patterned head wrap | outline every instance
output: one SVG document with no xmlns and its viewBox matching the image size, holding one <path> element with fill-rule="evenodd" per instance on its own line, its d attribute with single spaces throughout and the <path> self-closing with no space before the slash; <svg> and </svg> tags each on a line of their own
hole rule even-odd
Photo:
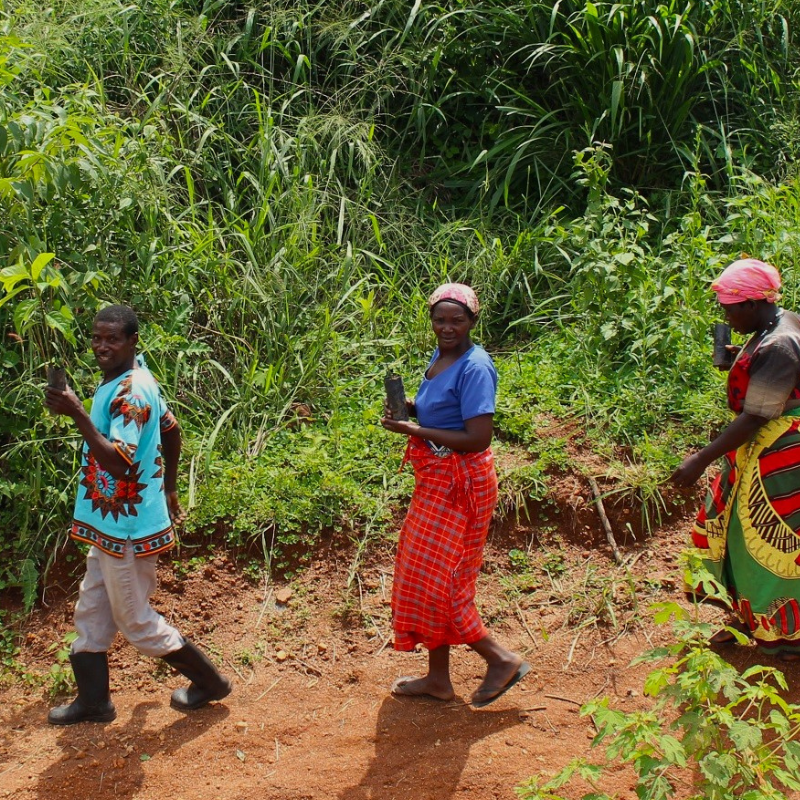
<svg viewBox="0 0 800 800">
<path fill-rule="evenodd" d="M 428 300 L 428 306 L 429 310 L 433 310 L 434 306 L 440 302 L 445 301 L 455 302 L 470 312 L 473 317 L 477 316 L 479 311 L 479 304 L 477 296 L 472 288 L 464 284 L 456 283 L 448 283 L 442 285 L 435 290 Z"/>
<path fill-rule="evenodd" d="M 774 303 L 780 300 L 781 277 L 776 268 L 769 264 L 753 258 L 748 258 L 735 261 L 729 265 L 711 285 L 711 289 L 715 292 L 720 303 L 725 304 L 734 304 L 744 302 L 748 300 L 765 300 L 770 303 Z"/>
</svg>

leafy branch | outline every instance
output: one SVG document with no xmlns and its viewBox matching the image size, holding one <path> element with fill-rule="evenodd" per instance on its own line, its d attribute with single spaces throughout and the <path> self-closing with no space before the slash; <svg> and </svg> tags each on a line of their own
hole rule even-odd
<svg viewBox="0 0 800 800">
<path fill-rule="evenodd" d="M 710 649 L 708 642 L 712 629 L 675 602 L 656 604 L 656 624 L 671 624 L 676 637 L 675 644 L 654 649 L 636 659 L 633 664 L 674 658 L 671 664 L 653 670 L 645 680 L 644 693 L 656 700 L 651 710 L 626 712 L 611 708 L 607 697 L 583 705 L 581 715 L 590 717 L 598 730 L 591 746 L 605 745 L 606 764 L 599 765 L 577 758 L 547 781 L 535 776 L 515 791 L 522 800 L 567 800 L 558 791 L 578 777 L 593 789 L 581 796 L 582 800 L 611 800 L 600 787 L 609 764 L 620 761 L 635 769 L 637 796 L 645 800 L 669 800 L 677 795 L 697 800 L 785 800 L 800 787 L 800 742 L 794 741 L 800 733 L 800 706 L 785 701 L 780 693 L 788 688 L 784 675 L 774 668 L 755 665 L 742 673 Z M 733 634 L 745 638 L 731 627 Z"/>
</svg>

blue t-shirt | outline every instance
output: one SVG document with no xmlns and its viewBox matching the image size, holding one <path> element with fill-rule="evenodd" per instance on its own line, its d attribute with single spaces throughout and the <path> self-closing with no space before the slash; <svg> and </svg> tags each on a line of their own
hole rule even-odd
<svg viewBox="0 0 800 800">
<path fill-rule="evenodd" d="M 124 544 L 131 538 L 135 556 L 151 555 L 170 548 L 176 541 L 164 494 L 161 434 L 178 424 L 163 400 L 157 383 L 148 369 L 142 366 L 127 372 L 110 382 L 99 386 L 93 400 L 90 417 L 99 432 L 109 440 L 129 465 L 124 478 L 117 480 L 99 465 L 84 442 L 78 491 L 71 534 L 73 539 L 93 544 L 110 555 L 122 557 Z"/>
<path fill-rule="evenodd" d="M 494 413 L 498 376 L 491 358 L 481 346 L 474 345 L 448 368 L 431 379 L 424 377 L 415 399 L 418 422 L 421 426 L 449 430 L 465 430 L 464 421 L 481 415 Z M 437 360 L 439 352 L 436 348 L 427 369 Z"/>
</svg>

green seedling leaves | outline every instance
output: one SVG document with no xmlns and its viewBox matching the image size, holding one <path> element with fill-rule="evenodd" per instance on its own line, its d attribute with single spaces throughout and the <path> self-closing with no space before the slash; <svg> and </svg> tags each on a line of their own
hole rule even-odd
<svg viewBox="0 0 800 800">
<path fill-rule="evenodd" d="M 637 659 L 637 663 L 668 659 L 672 662 L 651 671 L 645 680 L 644 693 L 653 699 L 652 710 L 625 712 L 612 708 L 608 698 L 600 698 L 582 706 L 581 715 L 591 717 L 598 731 L 591 745 L 605 748 L 602 770 L 616 761 L 632 765 L 637 774 L 636 793 L 639 798 L 671 800 L 680 784 L 690 781 L 696 792 L 692 797 L 719 800 L 764 799 L 786 800 L 782 789 L 797 790 L 800 786 L 800 707 L 787 702 L 781 695 L 787 685 L 784 676 L 773 668 L 754 665 L 741 674 L 708 647 L 710 626 L 692 619 L 690 613 L 672 602 L 655 606 L 655 615 L 660 624 L 671 624 L 676 644 L 658 648 Z M 546 800 L 551 797 L 540 790 L 565 786 L 576 773 L 572 763 L 545 784 L 536 784 L 538 790 L 526 795 L 522 786 L 517 793 L 525 800 Z M 598 788 L 605 776 L 598 772 L 589 783 Z M 684 775 L 684 769 L 695 776 Z"/>
</svg>

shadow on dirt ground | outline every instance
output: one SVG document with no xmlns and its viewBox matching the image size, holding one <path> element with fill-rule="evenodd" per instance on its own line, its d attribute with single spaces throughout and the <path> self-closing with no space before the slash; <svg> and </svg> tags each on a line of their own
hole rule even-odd
<svg viewBox="0 0 800 800">
<path fill-rule="evenodd" d="M 72 726 L 59 730 L 54 744 L 61 749 L 61 757 L 40 772 L 33 795 L 41 800 L 63 800 L 70 795 L 70 787 L 86 786 L 87 772 L 94 775 L 94 785 L 101 796 L 105 793 L 117 798 L 132 798 L 137 795 L 145 780 L 144 764 L 152 755 L 169 756 L 228 717 L 230 711 L 223 705 L 215 704 L 189 717 L 181 717 L 165 728 L 153 727 L 148 722 L 148 714 L 163 706 L 160 702 L 148 701 L 135 704 L 129 719 L 120 725 L 119 717 L 112 732 L 105 724 L 84 724 L 80 729 L 92 747 L 82 751 L 76 743 L 76 729 Z M 135 753 L 131 742 L 136 742 L 140 748 L 143 744 L 148 752 L 141 754 Z M 103 751 L 102 759 L 90 756 L 90 750 Z"/>
<path fill-rule="evenodd" d="M 387 697 L 378 710 L 374 739 L 375 751 L 367 770 L 358 783 L 346 788 L 337 795 L 337 800 L 372 800 L 408 796 L 424 800 L 446 800 L 457 792 L 472 745 L 487 737 L 521 724 L 517 710 L 475 712 L 464 702 L 439 703 L 431 700 Z"/>
</svg>

